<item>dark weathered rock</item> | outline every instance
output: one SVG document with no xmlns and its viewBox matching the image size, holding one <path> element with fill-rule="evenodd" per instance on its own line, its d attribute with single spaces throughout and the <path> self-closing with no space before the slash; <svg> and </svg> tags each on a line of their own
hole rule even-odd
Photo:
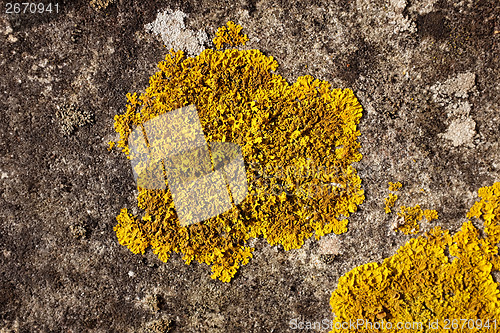
<svg viewBox="0 0 500 333">
<path fill-rule="evenodd" d="M 86 1 L 61 1 L 58 14 L 0 14 L 0 116 L 0 328 L 23 332 L 135 332 L 162 318 L 172 322 L 172 332 L 286 332 L 292 319 L 319 321 L 332 317 L 328 300 L 340 276 L 359 265 L 390 256 L 411 237 L 391 231 L 396 214 L 385 215 L 383 207 L 389 181 L 405 181 L 396 205 L 415 205 L 438 210 L 440 218 L 421 230 L 440 225 L 453 231 L 460 227 L 479 187 L 491 184 L 500 177 L 498 62 L 499 54 L 498 5 L 496 0 L 468 1 L 294 1 L 205 1 L 196 2 L 118 1 L 97 11 Z M 338 236 L 339 253 L 332 262 L 324 264 L 315 239 L 308 241 L 303 249 L 286 252 L 256 239 L 254 257 L 229 284 L 211 280 L 209 267 L 198 263 L 186 266 L 178 255 L 164 264 L 151 253 L 136 256 L 118 244 L 113 229 L 115 217 L 123 207 L 135 208 L 135 187 L 129 162 L 118 152 L 107 150 L 108 141 L 115 139 L 112 116 L 124 110 L 126 92 L 144 91 L 157 63 L 168 52 L 156 37 L 146 32 L 143 25 L 154 21 L 159 10 L 178 9 L 187 14 L 186 28 L 196 31 L 203 29 L 212 37 L 216 28 L 231 20 L 242 25 L 250 39 L 247 47 L 260 49 L 279 60 L 278 72 L 291 81 L 306 73 L 331 82 L 333 87 L 352 88 L 365 109 L 360 125 L 363 159 L 357 166 L 366 192 L 366 201 L 352 217 L 348 232 Z M 93 112 L 95 123 L 74 130 L 70 136 L 61 135 L 58 107 L 68 103 Z M 152 293 L 163 299 L 159 311 L 140 305 Z M 74 237 L 70 228 L 84 227 L 86 237 Z M 82 225 L 82 215 L 90 220 Z"/>
</svg>

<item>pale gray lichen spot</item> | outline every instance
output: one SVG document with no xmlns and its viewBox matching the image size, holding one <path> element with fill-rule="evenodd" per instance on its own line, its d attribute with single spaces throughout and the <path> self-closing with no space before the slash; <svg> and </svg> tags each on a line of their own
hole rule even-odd
<svg viewBox="0 0 500 333">
<path fill-rule="evenodd" d="M 72 103 L 73 104 L 65 104 L 56 112 L 56 116 L 59 120 L 61 131 L 64 136 L 70 136 L 79 127 L 81 127 L 91 123 L 93 123 L 93 114 L 89 111 L 83 109 Z"/>
<path fill-rule="evenodd" d="M 436 102 L 445 103 L 451 98 L 454 97 L 461 98 L 465 99 L 469 97 L 469 93 L 472 92 L 475 86 L 475 74 L 470 72 L 461 73 L 454 77 L 447 79 L 444 83 L 438 82 L 430 88 L 433 93 L 433 98 Z"/>
<path fill-rule="evenodd" d="M 401 33 L 407 31 L 410 33 L 415 33 L 417 30 L 416 23 L 407 16 L 403 15 L 405 9 L 407 5 L 407 0 L 391 0 L 390 3 L 392 10 L 387 13 L 388 17 L 390 20 L 390 24 L 394 26 L 394 33 Z"/>
<path fill-rule="evenodd" d="M 424 15 L 434 11 L 434 6 L 437 1 L 438 0 L 419 0 L 421 1 L 412 2 L 409 6 L 408 11 L 414 13 L 421 15 Z"/>
<path fill-rule="evenodd" d="M 451 103 L 445 108 L 447 116 L 450 117 L 456 117 L 460 118 L 469 117 L 472 106 L 467 100 L 463 101 L 464 100 L 461 100 L 456 103 Z"/>
<path fill-rule="evenodd" d="M 403 13 L 404 9 L 405 9 L 407 4 L 406 0 L 390 0 L 390 3 L 392 7 L 393 7 L 397 14 L 398 13 Z"/>
<path fill-rule="evenodd" d="M 465 118 L 459 118 L 452 121 L 445 133 L 440 134 L 438 135 L 445 139 L 450 140 L 453 146 L 457 147 L 462 145 L 466 145 L 471 146 L 474 137 L 476 133 L 475 128 L 476 123 L 471 117 L 467 117 Z"/>
<path fill-rule="evenodd" d="M 470 113 L 473 106 L 468 99 L 470 94 L 474 95 L 477 91 L 475 84 L 475 74 L 471 72 L 465 72 L 449 78 L 443 82 L 436 82 L 430 89 L 433 94 L 433 100 L 446 108 L 445 109 L 448 119 L 446 123 L 448 126 L 447 131 L 438 135 L 438 136 L 450 141 L 453 146 L 456 147 L 464 145 L 470 147 L 474 147 L 473 140 L 476 134 L 475 128 L 476 124 L 474 120 L 470 117 Z"/>
<path fill-rule="evenodd" d="M 319 240 L 318 256 L 319 260 L 328 265 L 334 263 L 335 259 L 340 253 L 340 240 L 338 236 L 330 234 L 323 237 Z"/>
<path fill-rule="evenodd" d="M 70 225 L 70 231 L 74 239 L 85 239 L 87 235 L 87 230 L 83 225 L 79 224 L 73 224 L 75 225 Z"/>
<path fill-rule="evenodd" d="M 185 51 L 192 56 L 199 54 L 205 49 L 205 45 L 209 40 L 206 32 L 202 30 L 194 31 L 186 28 L 185 25 L 184 20 L 187 15 L 178 9 L 174 12 L 167 10 L 158 14 L 156 20 L 153 22 L 145 25 L 146 31 L 154 34 L 160 36 L 164 44 L 168 49 L 181 50 Z"/>
<path fill-rule="evenodd" d="M 172 328 L 172 322 L 170 319 L 166 318 L 161 318 L 161 319 L 151 322 L 147 324 L 145 329 L 144 330 L 145 333 L 165 333 L 169 332 Z"/>
<path fill-rule="evenodd" d="M 444 90 L 449 96 L 453 95 L 460 98 L 468 98 L 468 92 L 474 87 L 475 83 L 475 73 L 467 72 L 469 73 L 462 73 L 458 74 L 456 78 L 447 79 L 443 85 Z"/>
</svg>

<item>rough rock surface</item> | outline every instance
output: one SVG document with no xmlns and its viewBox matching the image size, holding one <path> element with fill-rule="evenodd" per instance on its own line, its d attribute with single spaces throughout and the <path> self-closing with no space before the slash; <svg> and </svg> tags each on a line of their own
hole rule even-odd
<svg viewBox="0 0 500 333">
<path fill-rule="evenodd" d="M 328 300 L 340 276 L 357 266 L 390 256 L 411 237 L 390 230 L 396 215 L 385 215 L 383 199 L 387 194 L 388 181 L 403 181 L 397 205 L 421 205 L 439 212 L 440 219 L 422 227 L 422 232 L 437 224 L 456 232 L 465 220 L 466 211 L 476 199 L 477 189 L 500 179 L 499 52 L 500 8 L 497 0 L 461 1 L 350 0 L 318 1 L 139 1 L 119 0 L 98 11 L 87 1 L 60 1 L 59 13 L 29 14 L 0 14 L 0 171 L 0 332 L 135 332 L 142 331 L 203 332 L 288 332 L 290 320 L 317 321 L 333 318 Z M 367 199 L 351 219 L 348 233 L 308 241 L 302 249 L 287 252 L 256 239 L 254 257 L 228 285 L 210 279 L 209 267 L 196 263 L 186 266 L 178 255 L 163 264 L 151 253 L 136 256 L 118 244 L 113 229 L 121 207 L 135 207 L 135 189 L 129 163 L 118 151 L 107 151 L 107 142 L 114 139 L 113 116 L 124 110 L 126 92 L 143 91 L 157 63 L 168 52 L 159 38 L 144 29 L 164 10 L 184 12 L 185 29 L 214 35 L 216 28 L 231 20 L 242 25 L 250 40 L 246 46 L 276 57 L 281 67 L 277 71 L 290 81 L 307 74 L 330 81 L 333 87 L 351 87 L 365 109 L 360 125 L 363 159 L 358 165 Z M 78 125 L 69 136 L 62 135 L 57 111 L 68 103 L 93 112 L 94 122 Z"/>
</svg>

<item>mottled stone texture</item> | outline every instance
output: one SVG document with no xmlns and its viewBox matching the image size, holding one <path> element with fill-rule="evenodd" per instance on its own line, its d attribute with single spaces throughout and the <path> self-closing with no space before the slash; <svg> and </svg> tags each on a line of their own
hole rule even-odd
<svg viewBox="0 0 500 333">
<path fill-rule="evenodd" d="M 420 229 L 440 225 L 455 232 L 461 225 L 479 187 L 489 185 L 500 178 L 499 115 L 499 1 L 403 1 L 360 0 L 314 1 L 134 1 L 121 0 L 97 11 L 86 1 L 60 1 L 60 14 L 4 14 L 0 14 L 0 292 L 0 332 L 135 332 L 152 329 L 176 332 L 288 332 L 290 320 L 320 321 L 332 316 L 328 300 L 340 276 L 359 265 L 390 256 L 411 237 L 390 230 L 395 214 L 385 215 L 383 198 L 387 196 L 388 181 L 403 181 L 397 205 L 418 205 L 439 211 L 439 219 Z M 151 253 L 136 256 L 118 244 L 113 229 L 115 218 L 122 207 L 135 207 L 135 187 L 129 162 L 117 151 L 107 151 L 107 142 L 114 139 L 113 116 L 124 110 L 126 92 L 144 90 L 157 63 L 167 52 L 159 39 L 143 28 L 155 20 L 159 10 L 183 11 L 187 30 L 213 32 L 230 19 L 243 26 L 250 39 L 247 45 L 274 56 L 280 64 L 278 72 L 291 81 L 306 73 L 331 82 L 333 87 L 351 87 L 365 109 L 360 125 L 363 159 L 357 166 L 364 183 L 366 201 L 352 217 L 347 233 L 323 240 L 307 242 L 303 249 L 286 252 L 257 239 L 253 258 L 228 285 L 211 279 L 208 266 L 195 263 L 187 267 L 178 255 L 163 264 Z M 71 135 L 63 136 L 57 112 L 67 103 L 93 113 L 95 121 L 76 126 Z"/>
</svg>

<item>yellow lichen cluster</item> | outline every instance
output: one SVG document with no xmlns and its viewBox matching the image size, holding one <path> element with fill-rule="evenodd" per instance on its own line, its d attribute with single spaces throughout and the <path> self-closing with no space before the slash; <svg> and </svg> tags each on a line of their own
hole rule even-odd
<svg viewBox="0 0 500 333">
<path fill-rule="evenodd" d="M 389 182 L 389 190 L 392 191 L 399 191 L 397 190 L 401 189 L 402 185 L 400 182 L 392 183 L 394 182 Z"/>
<path fill-rule="evenodd" d="M 403 218 L 403 222 L 399 225 L 396 229 L 406 234 L 417 234 L 420 228 L 418 222 L 422 219 L 423 215 L 423 211 L 418 204 L 417 206 L 411 207 L 401 206 L 400 209 L 402 211 L 397 213 L 399 217 Z"/>
<path fill-rule="evenodd" d="M 396 229 L 406 234 L 417 234 L 420 228 L 419 223 L 424 216 L 429 223 L 433 220 L 438 218 L 438 213 L 436 210 L 432 210 L 426 209 L 427 210 L 422 210 L 419 205 L 412 207 L 400 206 L 401 212 L 398 212 L 398 216 L 403 219 L 403 223 L 399 225 Z"/>
<path fill-rule="evenodd" d="M 481 237 L 478 229 L 468 220 L 454 236 L 437 226 L 423 236 L 411 240 L 397 251 L 395 255 L 384 260 L 382 264 L 370 263 L 356 268 L 340 278 L 337 289 L 333 292 L 330 302 L 336 317 L 333 322 L 334 332 L 379 332 L 382 324 L 387 332 L 449 332 L 453 328 L 453 332 L 470 332 L 475 331 L 496 332 L 500 323 L 500 305 L 498 284 L 493 280 L 492 271 L 500 269 L 500 259 L 497 245 L 500 240 L 500 183 L 496 183 L 492 186 L 479 189 L 480 201 L 475 203 L 467 215 L 468 218 L 476 217 L 484 219 L 485 237 Z M 351 320 L 355 322 L 360 319 L 364 320 L 361 326 L 354 329 L 342 329 L 341 324 Z M 397 329 L 398 323 L 402 323 L 403 329 Z M 374 322 L 378 322 L 379 329 L 375 329 Z M 411 323 L 405 330 L 404 323 Z"/>
<path fill-rule="evenodd" d="M 388 197 L 384 199 L 385 206 L 384 209 L 385 213 L 388 214 L 392 212 L 391 208 L 394 207 L 396 200 L 397 202 L 398 197 L 396 194 L 390 193 Z M 395 182 L 389 182 L 389 191 L 394 191 L 392 192 L 398 191 L 402 186 L 403 185 L 399 182 L 393 183 Z"/>
<path fill-rule="evenodd" d="M 431 221 L 439 218 L 438 213 L 436 210 L 433 210 L 425 209 L 423 212 L 424 217 L 426 218 L 428 222 L 432 222 Z"/>
<path fill-rule="evenodd" d="M 275 60 L 257 50 L 244 50 L 228 49 L 224 51 L 207 49 L 195 57 L 185 57 L 183 51 L 171 52 L 158 66 L 160 70 L 150 78 L 150 85 L 142 95 L 127 94 L 128 104 L 125 113 L 115 116 L 115 129 L 121 136 L 116 145 L 129 157 L 128 139 L 133 130 L 157 116 L 188 105 L 195 105 L 208 142 L 231 142 L 239 145 L 247 165 L 246 172 L 250 192 L 241 203 L 221 215 L 187 226 L 180 225 L 169 188 L 156 190 L 139 188 L 138 207 L 144 212 L 142 217 L 131 216 L 125 209 L 118 215 L 115 229 L 119 242 L 135 253 L 143 253 L 149 245 L 162 261 L 167 261 L 172 252 L 182 253 L 187 264 L 194 260 L 212 265 L 212 277 L 227 282 L 233 277 L 239 267 L 247 263 L 254 250 L 246 245 L 250 238 L 263 236 L 271 245 L 280 244 L 287 250 L 301 247 L 306 239 L 314 234 L 316 238 L 332 232 L 339 234 L 347 230 L 348 217 L 364 199 L 361 181 L 352 163 L 360 160 L 357 124 L 362 114 L 362 108 L 351 90 L 331 89 L 330 83 L 307 76 L 300 77 L 292 84 L 273 72 L 279 67 Z M 241 31 L 229 22 L 226 31 Z M 231 46 L 242 41 L 230 39 Z M 228 41 L 218 34 L 220 43 Z M 311 187 L 319 189 L 311 196 Z M 283 172 L 290 165 L 295 169 Z M 313 169 L 323 172 L 302 172 Z"/>
<path fill-rule="evenodd" d="M 388 197 L 384 199 L 385 204 L 385 208 L 384 209 L 386 214 L 388 214 L 392 212 L 391 208 L 394 207 L 395 203 L 398 198 L 398 197 L 396 194 L 390 193 Z"/>
<path fill-rule="evenodd" d="M 219 51 L 223 46 L 223 43 L 233 47 L 240 45 L 244 45 L 248 40 L 247 34 L 241 34 L 242 26 L 238 25 L 231 21 L 228 21 L 226 25 L 219 28 L 216 33 L 216 37 L 212 40 L 215 46 Z"/>
<path fill-rule="evenodd" d="M 492 244 L 496 244 L 500 242 L 500 182 L 496 182 L 493 186 L 480 188 L 477 194 L 483 199 L 480 201 L 475 203 L 467 214 L 467 218 L 482 218 L 484 221 L 484 228 L 487 235 L 487 240 Z"/>
<path fill-rule="evenodd" d="M 395 226 L 397 227 L 394 228 L 406 234 L 417 234 L 420 228 L 419 223 L 422 219 L 422 216 L 426 218 L 428 222 L 438 218 L 438 214 L 437 211 L 428 209 L 422 210 L 419 205 L 413 207 L 399 206 L 401 211 L 396 214 L 403 220 Z M 388 197 L 384 199 L 385 206 L 384 210 L 386 214 L 390 214 L 398 198 L 397 194 L 389 193 Z M 399 191 L 402 186 L 401 182 L 389 182 L 389 191 Z"/>
</svg>

